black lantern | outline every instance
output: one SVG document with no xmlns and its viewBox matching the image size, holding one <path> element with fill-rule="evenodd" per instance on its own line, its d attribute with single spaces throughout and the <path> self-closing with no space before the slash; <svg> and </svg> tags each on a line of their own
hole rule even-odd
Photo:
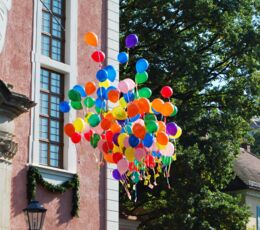
<svg viewBox="0 0 260 230">
<path fill-rule="evenodd" d="M 33 200 L 28 204 L 27 208 L 23 209 L 24 212 L 29 226 L 29 230 L 41 230 L 43 225 L 45 216 L 47 209 L 46 209 L 37 201 Z"/>
</svg>

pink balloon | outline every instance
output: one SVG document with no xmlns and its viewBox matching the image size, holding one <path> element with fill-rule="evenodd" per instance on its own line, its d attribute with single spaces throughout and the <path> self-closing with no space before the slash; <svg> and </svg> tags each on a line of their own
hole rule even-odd
<svg viewBox="0 0 260 230">
<path fill-rule="evenodd" d="M 160 150 L 161 154 L 165 156 L 172 156 L 174 153 L 174 145 L 170 142 L 168 142 L 168 143 L 164 149 Z"/>
<path fill-rule="evenodd" d="M 134 120 L 133 125 L 135 124 L 139 124 L 143 126 L 145 125 L 144 122 L 144 120 L 143 119 L 139 119 L 135 121 Z"/>
<path fill-rule="evenodd" d="M 134 81 L 132 79 L 128 78 L 127 78 L 122 81 L 126 82 L 129 88 L 129 90 L 133 90 L 134 89 L 136 85 Z"/>
<path fill-rule="evenodd" d="M 128 169 L 129 162 L 125 159 L 123 157 L 122 159 L 118 161 L 117 166 L 118 170 L 122 176 Z"/>
<path fill-rule="evenodd" d="M 126 137 L 124 140 L 124 147 L 126 148 L 130 147 L 129 141 L 129 137 Z"/>
<path fill-rule="evenodd" d="M 118 88 L 121 92 L 126 93 L 130 90 L 129 87 L 129 85 L 127 84 L 128 83 L 123 80 L 119 82 L 118 87 Z"/>
<path fill-rule="evenodd" d="M 146 153 L 144 149 L 142 148 L 137 148 L 135 151 L 135 157 L 138 161 L 142 161 L 143 159 L 146 155 Z"/>
</svg>

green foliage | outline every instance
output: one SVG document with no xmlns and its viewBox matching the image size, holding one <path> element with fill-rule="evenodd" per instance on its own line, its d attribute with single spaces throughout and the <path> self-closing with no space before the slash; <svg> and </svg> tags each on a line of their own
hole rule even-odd
<svg viewBox="0 0 260 230">
<path fill-rule="evenodd" d="M 74 217 L 78 217 L 79 207 L 79 179 L 77 174 L 75 174 L 71 180 L 65 182 L 60 185 L 54 185 L 44 180 L 39 171 L 36 167 L 30 166 L 27 173 L 27 196 L 28 202 L 36 198 L 36 188 L 37 184 L 39 184 L 45 189 L 51 192 L 56 193 L 63 193 L 67 191 L 68 189 L 72 189 L 72 205 L 71 216 Z"/>
<path fill-rule="evenodd" d="M 239 229 L 243 229 L 249 215 L 247 209 L 239 203 L 237 198 L 221 192 L 228 184 L 233 177 L 233 160 L 239 152 L 239 148 L 250 128 L 249 122 L 252 117 L 259 116 L 259 91 L 260 79 L 257 70 L 259 70 L 260 42 L 260 1 L 244 0 L 240 1 L 190 0 L 185 1 L 155 0 L 121 0 L 120 24 L 122 47 L 124 47 L 123 38 L 130 33 L 137 33 L 141 42 L 138 47 L 130 54 L 135 56 L 125 70 L 123 76 L 134 76 L 135 71 L 134 64 L 135 58 L 145 57 L 150 63 L 148 84 L 152 90 L 154 98 L 158 96 L 162 85 L 170 85 L 174 91 L 175 103 L 179 110 L 175 120 L 183 129 L 183 134 L 177 145 L 177 160 L 172 164 L 170 181 L 173 189 L 167 189 L 165 178 L 160 178 L 161 182 L 153 191 L 143 186 L 138 187 L 139 198 L 137 204 L 127 200 L 123 192 L 121 196 L 121 212 L 137 216 L 141 221 L 140 229 Z"/>
<path fill-rule="evenodd" d="M 253 133 L 254 141 L 254 143 L 251 147 L 251 149 L 252 153 L 253 153 L 259 156 L 260 154 L 260 129 L 256 131 Z"/>
</svg>

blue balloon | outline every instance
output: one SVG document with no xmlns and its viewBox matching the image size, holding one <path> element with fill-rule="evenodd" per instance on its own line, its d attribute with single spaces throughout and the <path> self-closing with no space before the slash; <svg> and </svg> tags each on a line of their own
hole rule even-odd
<svg viewBox="0 0 260 230">
<path fill-rule="evenodd" d="M 152 108 L 152 112 L 157 115 L 159 114 L 161 114 Z"/>
<path fill-rule="evenodd" d="M 123 94 L 123 96 L 126 102 L 128 103 L 134 100 L 135 99 L 135 95 L 133 91 L 129 91 L 127 94 Z"/>
<path fill-rule="evenodd" d="M 105 101 L 99 98 L 98 97 L 95 101 L 95 106 L 98 108 L 103 109 L 107 106 L 106 105 Z"/>
<path fill-rule="evenodd" d="M 103 87 L 99 87 L 97 90 L 97 96 L 101 99 L 107 99 L 107 93 L 105 88 Z"/>
<path fill-rule="evenodd" d="M 75 90 L 79 92 L 81 96 L 82 97 L 86 97 L 87 96 L 85 91 L 83 87 L 80 85 L 76 85 L 72 88 Z"/>
<path fill-rule="evenodd" d="M 128 134 L 132 134 L 132 132 L 131 123 L 128 123 L 127 126 L 126 124 L 122 130 L 126 130 L 124 131 Z"/>
<path fill-rule="evenodd" d="M 129 55 L 125 52 L 122 52 L 118 54 L 117 58 L 118 62 L 121 62 L 119 63 L 123 64 L 127 63 L 129 59 Z"/>
<path fill-rule="evenodd" d="M 149 65 L 148 61 L 146 59 L 142 58 L 143 59 L 139 59 L 136 63 L 136 70 L 138 73 L 142 73 L 146 71 L 148 69 Z"/>
<path fill-rule="evenodd" d="M 107 80 L 108 78 L 108 72 L 106 70 L 102 69 L 100 70 L 96 73 L 96 77 L 99 82 L 103 82 Z"/>
<path fill-rule="evenodd" d="M 135 147 L 140 143 L 139 139 L 135 136 L 134 135 L 130 135 L 129 140 L 128 140 L 131 147 Z"/>
<path fill-rule="evenodd" d="M 61 112 L 65 113 L 70 111 L 70 106 L 68 102 L 66 101 L 64 101 L 60 103 L 59 107 Z"/>
<path fill-rule="evenodd" d="M 104 68 L 107 72 L 108 76 L 107 74 L 107 77 L 111 82 L 114 82 L 116 78 L 116 73 L 117 75 L 115 68 L 111 65 L 109 65 Z"/>
<path fill-rule="evenodd" d="M 152 146 L 153 142 L 153 135 L 149 133 L 146 133 L 145 137 L 144 137 L 143 141 L 142 141 L 144 146 L 149 148 L 150 147 Z"/>
<path fill-rule="evenodd" d="M 133 122 L 139 119 L 141 116 L 140 114 L 137 115 L 129 119 L 132 123 Z"/>
</svg>

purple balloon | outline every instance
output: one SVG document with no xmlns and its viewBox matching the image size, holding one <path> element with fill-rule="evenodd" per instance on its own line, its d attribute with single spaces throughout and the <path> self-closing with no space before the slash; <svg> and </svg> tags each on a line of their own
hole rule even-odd
<svg viewBox="0 0 260 230">
<path fill-rule="evenodd" d="M 167 124 L 166 127 L 166 133 L 170 135 L 174 135 L 172 136 L 176 135 L 177 131 L 177 125 L 173 122 L 171 122 Z"/>
<path fill-rule="evenodd" d="M 118 136 L 121 134 L 119 133 L 115 133 L 113 136 L 113 143 L 117 145 L 119 145 L 118 142 Z"/>
<path fill-rule="evenodd" d="M 138 41 L 138 38 L 136 34 L 130 34 L 126 37 L 125 42 L 125 44 L 127 48 L 131 48 L 137 45 Z"/>
<path fill-rule="evenodd" d="M 118 170 L 116 169 L 114 169 L 112 173 L 113 178 L 116 180 L 120 180 L 121 178 L 121 176 Z"/>
</svg>

